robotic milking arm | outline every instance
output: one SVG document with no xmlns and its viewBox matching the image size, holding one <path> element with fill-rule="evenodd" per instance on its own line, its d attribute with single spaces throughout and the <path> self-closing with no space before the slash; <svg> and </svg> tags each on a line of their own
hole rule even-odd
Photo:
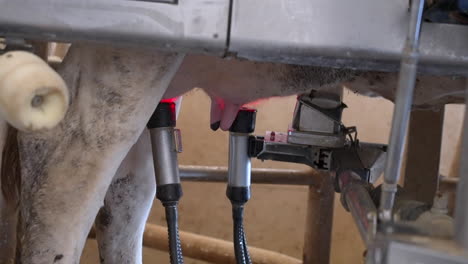
<svg viewBox="0 0 468 264">
<path fill-rule="evenodd" d="M 453 220 L 446 215 L 444 202 L 436 199 L 433 205 L 405 199 L 401 187 L 397 186 L 403 159 L 403 152 L 416 78 L 419 55 L 419 43 L 423 11 L 424 1 L 413 0 L 410 9 L 410 23 L 405 48 L 402 55 L 392 128 L 389 146 L 359 142 L 357 135 L 357 128 L 347 127 L 341 122 L 342 111 L 346 107 L 342 101 L 342 92 L 332 92 L 316 91 L 298 96 L 291 127 L 287 133 L 267 132 L 265 136 L 255 136 L 249 135 L 254 131 L 256 111 L 251 109 L 241 109 L 230 130 L 229 143 L 228 187 L 226 193 L 232 204 L 234 249 L 237 264 L 251 263 L 243 227 L 243 209 L 250 196 L 250 188 L 251 158 L 306 164 L 315 169 L 329 171 L 330 177 L 334 177 L 336 191 L 341 193 L 341 203 L 352 215 L 362 238 L 367 247 L 366 263 L 468 263 L 466 252 L 460 245 L 460 240 L 453 240 Z M 183 263 L 177 232 L 177 217 L 176 204 L 181 195 L 180 180 L 177 174 L 177 160 L 175 143 L 171 146 L 167 141 L 174 142 L 175 136 L 161 137 L 162 128 L 150 129 L 153 144 L 167 147 L 167 154 L 163 151 L 155 152 L 155 166 L 163 159 L 166 165 L 171 164 L 171 172 L 166 173 L 173 181 L 163 181 L 164 175 L 157 176 L 159 198 L 166 207 L 171 253 L 171 263 Z M 373 185 L 385 169 L 383 184 L 377 188 Z M 164 200 L 164 194 L 173 198 Z M 466 223 L 457 223 L 465 229 Z M 158 108 L 165 107 L 166 103 L 161 103 Z M 157 175 L 166 172 L 156 171 Z"/>
<path fill-rule="evenodd" d="M 342 111 L 347 107 L 342 102 L 342 94 L 330 92 L 314 92 L 298 96 L 291 127 L 286 133 L 268 131 L 264 136 L 254 136 L 256 110 L 242 108 L 229 131 L 229 150 L 227 188 L 226 194 L 232 204 L 234 250 L 238 263 L 251 263 L 246 242 L 246 238 L 243 228 L 243 208 L 251 196 L 250 189 L 251 158 L 304 164 L 318 170 L 331 172 L 329 177 L 334 177 L 336 191 L 341 193 L 341 204 L 352 214 L 362 238 L 371 250 L 378 237 L 397 236 L 404 235 L 426 237 L 436 234 L 437 239 L 448 239 L 451 235 L 449 227 L 452 223 L 452 219 L 442 213 L 431 213 L 431 206 L 417 201 L 405 200 L 399 196 L 394 211 L 399 221 L 390 223 L 378 219 L 378 207 L 381 188 L 372 186 L 383 172 L 387 153 L 387 145 L 360 142 L 357 138 L 357 128 L 347 127 L 341 122 Z M 162 101 L 148 124 L 150 131 L 152 144 L 157 147 L 153 153 L 158 187 L 157 197 L 166 208 L 171 254 L 171 263 L 183 263 L 182 253 L 177 233 L 177 204 L 182 195 L 177 160 L 177 153 L 180 149 L 180 134 L 175 128 L 175 106 L 173 102 Z M 367 263 L 398 263 L 389 261 L 381 262 L 370 258 L 374 252 L 369 250 Z M 438 227 L 428 224 L 431 220 L 438 221 Z M 454 263 L 467 263 L 462 257 Z M 441 232 L 433 232 L 432 228 L 437 228 Z M 376 248 L 379 252 L 384 246 Z"/>
<path fill-rule="evenodd" d="M 383 172 L 387 153 L 387 145 L 360 142 L 357 138 L 357 128 L 347 127 L 341 122 L 342 111 L 347 107 L 342 103 L 342 90 L 338 92 L 316 91 L 298 96 L 291 127 L 286 133 L 268 131 L 264 136 L 254 136 L 256 110 L 242 108 L 229 131 L 228 181 L 226 194 L 232 205 L 234 251 L 238 263 L 251 263 L 243 227 L 243 208 L 251 196 L 250 190 L 251 158 L 306 164 L 314 169 L 331 172 L 328 177 L 334 177 L 336 191 L 341 193 L 341 204 L 352 214 L 362 238 L 368 247 L 367 263 L 407 263 L 394 261 L 389 257 L 377 254 L 387 254 L 386 244 L 395 235 L 405 243 L 404 237 L 419 238 L 449 239 L 452 235 L 449 227 L 452 223 L 452 219 L 439 211 L 432 210 L 430 205 L 415 201 L 407 200 L 397 194 L 397 202 L 393 210 L 395 216 L 398 221 L 387 221 L 378 218 L 378 206 L 382 188 L 372 186 Z M 158 185 L 157 196 L 166 208 L 171 254 L 171 263 L 183 263 L 182 254 L 177 232 L 177 203 L 182 194 L 177 167 L 177 152 L 180 148 L 180 135 L 175 129 L 175 107 L 173 102 L 161 102 L 148 125 L 153 146 L 158 146 L 157 151 L 153 152 Z M 449 259 L 455 258 L 454 262 L 446 263 L 466 263 L 467 259 L 461 256 L 445 256 Z M 423 254 L 415 259 L 424 258 L 428 256 Z M 430 221 L 436 221 L 438 226 L 434 226 Z M 166 120 L 163 126 L 160 120 Z M 435 227 L 440 232 L 433 232 Z M 428 251 L 433 254 L 438 251 Z M 442 256 L 441 261 L 447 260 Z"/>
<path fill-rule="evenodd" d="M 235 255 L 238 263 L 251 263 L 243 227 L 243 210 L 245 205 L 250 198 L 251 172 L 251 158 L 257 158 L 263 160 L 273 160 L 306 164 L 316 169 L 336 172 L 337 190 L 343 191 L 343 203 L 347 204 L 346 196 L 349 192 L 347 182 L 343 184 L 342 175 L 351 175 L 349 180 L 364 186 L 370 186 L 368 182 L 374 182 L 382 172 L 386 149 L 385 145 L 361 143 L 356 139 L 357 132 L 355 128 L 347 128 L 341 122 L 342 111 L 345 107 L 341 100 L 342 94 L 329 92 L 313 92 L 298 97 L 293 119 L 292 127 L 287 134 L 283 133 L 267 132 L 265 137 L 252 135 L 255 129 L 256 110 L 243 108 L 239 112 L 233 124 L 229 130 L 229 148 L 227 188 L 226 194 L 232 204 L 233 230 L 233 236 Z M 180 133 L 175 128 L 175 115 L 176 107 L 174 101 L 161 101 L 148 124 L 152 142 L 157 184 L 157 197 L 165 207 L 168 227 L 171 263 L 183 263 L 182 252 L 177 232 L 177 204 L 182 195 L 177 158 L 177 153 L 180 149 Z"/>
</svg>

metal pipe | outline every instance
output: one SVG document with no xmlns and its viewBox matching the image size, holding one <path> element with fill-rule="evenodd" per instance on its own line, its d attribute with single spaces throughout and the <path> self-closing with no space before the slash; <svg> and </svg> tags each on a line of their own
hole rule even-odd
<svg viewBox="0 0 468 264">
<path fill-rule="evenodd" d="M 156 177 L 158 185 L 162 185 L 175 184 L 180 183 L 178 165 L 176 146 L 174 134 L 174 128 L 170 127 L 163 127 L 161 128 L 154 128 L 150 129 L 150 134 L 153 154 L 153 158 L 156 170 Z"/>
<path fill-rule="evenodd" d="M 178 226 L 178 203 L 183 194 L 180 181 L 177 156 L 179 143 L 176 139 L 177 132 L 174 128 L 176 125 L 176 104 L 172 101 L 161 101 L 156 108 L 147 124 L 149 130 L 151 142 L 157 188 L 156 195 L 157 199 L 160 200 L 165 209 L 166 217 L 170 262 L 172 264 L 183 264 L 184 262 Z"/>
<path fill-rule="evenodd" d="M 360 233 L 361 237 L 365 243 L 367 243 L 368 231 L 373 223 L 372 224 L 371 217 L 373 214 L 377 214 L 377 210 L 374 204 L 371 199 L 369 194 L 365 187 L 361 184 L 357 184 L 353 183 L 348 188 L 345 195 L 347 204 Z"/>
<path fill-rule="evenodd" d="M 275 169 L 253 168 L 251 172 L 252 183 L 263 184 L 292 185 L 312 185 L 319 186 L 325 174 L 314 170 L 299 170 L 279 169 Z M 227 167 L 205 166 L 191 166 L 181 165 L 179 168 L 181 180 L 185 181 L 206 182 L 226 182 L 228 171 Z"/>
<path fill-rule="evenodd" d="M 346 171 L 337 175 L 344 200 L 345 203 L 351 213 L 360 233 L 361 237 L 366 244 L 369 237 L 368 231 L 372 228 L 373 222 L 371 216 L 376 215 L 377 211 L 376 207 L 369 194 L 364 182 L 356 175 L 351 171 Z"/>
<path fill-rule="evenodd" d="M 249 187 L 251 183 L 251 161 L 248 155 L 249 139 L 249 134 L 243 133 L 237 133 L 231 132 L 229 139 L 229 156 L 228 185 L 232 187 Z"/>
<path fill-rule="evenodd" d="M 412 0 L 409 29 L 405 49 L 404 48 L 400 69 L 398 86 L 393 116 L 388 152 L 384 177 L 384 182 L 382 186 L 382 193 L 379 214 L 380 218 L 385 221 L 391 220 L 394 200 L 403 160 L 404 149 L 411 108 L 413 100 L 413 96 L 417 72 L 417 66 L 419 58 L 419 44 L 422 15 L 424 4 L 424 0 Z"/>
<path fill-rule="evenodd" d="M 468 250 L 468 85 L 467 87 L 465 112 L 465 116 L 463 130 L 464 135 L 461 149 L 459 175 L 459 179 L 457 189 L 455 213 L 455 240 L 466 250 Z"/>
</svg>

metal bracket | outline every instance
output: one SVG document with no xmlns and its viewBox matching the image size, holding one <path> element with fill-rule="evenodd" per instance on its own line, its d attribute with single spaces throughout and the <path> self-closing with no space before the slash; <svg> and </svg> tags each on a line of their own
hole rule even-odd
<svg viewBox="0 0 468 264">
<path fill-rule="evenodd" d="M 12 38 L 10 37 L 6 38 L 2 38 L 0 35 L 0 55 L 1 55 L 7 52 L 15 50 L 20 50 L 32 52 L 34 51 L 34 47 L 23 39 L 21 38 Z"/>
<path fill-rule="evenodd" d="M 326 157 L 318 148 L 308 145 L 300 145 L 268 140 L 264 139 L 268 137 L 251 137 L 249 144 L 250 156 L 262 160 L 271 160 L 295 163 L 299 163 L 307 165 L 317 169 L 328 170 L 330 162 L 329 157 Z"/>
<path fill-rule="evenodd" d="M 345 105 L 341 103 L 341 97 L 330 101 L 328 97 L 325 104 L 330 107 L 326 109 L 315 104 L 315 102 L 325 102 L 323 98 L 314 97 L 315 94 L 299 95 L 294 114 L 292 129 L 286 133 L 268 131 L 264 137 L 252 137 L 250 141 L 249 156 L 264 160 L 272 160 L 305 164 L 319 170 L 335 171 L 340 170 L 352 170 L 358 173 L 367 182 L 375 182 L 382 173 L 384 167 L 386 150 L 386 145 L 366 143 L 360 143 L 357 139 L 357 132 L 355 128 L 346 128 L 341 122 L 341 114 Z M 350 139 L 345 139 L 348 134 Z M 355 134 L 354 138 L 351 134 Z"/>
</svg>

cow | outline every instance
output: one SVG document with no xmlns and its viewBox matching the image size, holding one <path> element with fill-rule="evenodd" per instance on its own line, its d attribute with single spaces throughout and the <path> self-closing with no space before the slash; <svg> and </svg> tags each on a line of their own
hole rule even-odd
<svg viewBox="0 0 468 264">
<path fill-rule="evenodd" d="M 186 56 L 178 72 L 171 83 L 163 98 L 169 98 L 178 96 L 195 87 L 202 88 L 211 99 L 211 124 L 216 128 L 220 125 L 222 130 L 227 130 L 232 123 L 240 107 L 251 102 L 265 98 L 285 96 L 323 90 L 333 91 L 337 92 L 341 89 L 346 88 L 358 94 L 374 97 L 380 96 L 392 101 L 395 99 L 395 93 L 398 81 L 398 73 L 390 72 L 360 72 L 355 70 L 339 69 L 309 66 L 249 61 L 244 59 L 224 58 L 192 54 Z M 414 107 L 427 109 L 431 108 L 438 109 L 440 105 L 451 103 L 464 103 L 465 77 L 425 76 L 417 77 L 415 90 Z"/>
<path fill-rule="evenodd" d="M 141 263 L 142 234 L 155 192 L 155 180 L 148 134 L 144 127 L 160 99 L 176 97 L 195 87 L 202 87 L 212 100 L 211 121 L 212 129 L 228 130 L 240 106 L 253 101 L 274 96 L 283 96 L 322 89 L 339 89 L 344 85 L 360 93 L 375 92 L 393 100 L 397 77 L 395 73 L 361 73 L 350 70 L 270 63 L 262 63 L 236 59 L 227 60 L 220 58 L 197 55 L 189 55 L 137 48 L 117 47 L 95 44 L 74 44 L 57 70 L 69 87 L 70 97 L 69 109 L 63 121 L 53 129 L 35 133 L 15 132 L 10 128 L 6 133 L 7 138 L 2 165 L 2 187 L 8 204 L 19 204 L 17 262 L 22 263 L 78 263 L 84 243 L 91 227 L 95 222 L 97 239 L 102 263 Z M 417 91 L 424 87 L 428 92 L 416 98 L 416 103 L 424 106 L 447 102 L 440 87 L 452 89 L 446 93 L 453 97 L 459 89 L 463 91 L 463 80 L 438 77 L 425 77 L 419 79 Z"/>
<path fill-rule="evenodd" d="M 69 109 L 63 121 L 52 130 L 35 133 L 18 133 L 18 153 L 21 163 L 20 192 L 18 238 L 21 250 L 19 256 L 20 263 L 78 263 L 88 233 L 99 211 L 103 206 L 107 191 L 123 160 L 142 133 L 148 120 L 164 93 L 183 59 L 183 54 L 167 52 L 157 52 L 133 48 L 121 48 L 102 45 L 84 45 L 76 44 L 71 48 L 64 61 L 57 71 L 68 85 L 70 92 L 70 104 Z M 18 179 L 14 171 L 6 172 L 2 177 L 12 176 Z M 2 184 L 2 188 L 13 188 Z"/>
</svg>

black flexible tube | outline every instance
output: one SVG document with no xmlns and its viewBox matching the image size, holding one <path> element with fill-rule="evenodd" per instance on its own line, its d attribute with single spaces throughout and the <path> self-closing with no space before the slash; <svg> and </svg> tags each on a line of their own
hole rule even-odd
<svg viewBox="0 0 468 264">
<path fill-rule="evenodd" d="M 177 204 L 164 205 L 166 214 L 166 218 L 168 231 L 169 244 L 170 264 L 182 264 L 184 263 L 182 251 L 181 244 L 179 236 L 178 223 L 178 211 Z"/>
<path fill-rule="evenodd" d="M 233 237 L 234 242 L 234 246 L 236 261 L 237 264 L 251 264 L 251 259 L 248 251 L 243 224 L 243 212 L 244 208 L 243 205 L 239 205 L 233 204 L 232 210 L 233 214 L 234 229 L 233 231 L 234 239 Z"/>
<path fill-rule="evenodd" d="M 245 231 L 244 233 L 243 243 L 244 247 L 244 253 L 247 264 L 251 264 L 252 263 L 250 255 L 248 250 L 248 246 L 247 245 Z"/>
</svg>

